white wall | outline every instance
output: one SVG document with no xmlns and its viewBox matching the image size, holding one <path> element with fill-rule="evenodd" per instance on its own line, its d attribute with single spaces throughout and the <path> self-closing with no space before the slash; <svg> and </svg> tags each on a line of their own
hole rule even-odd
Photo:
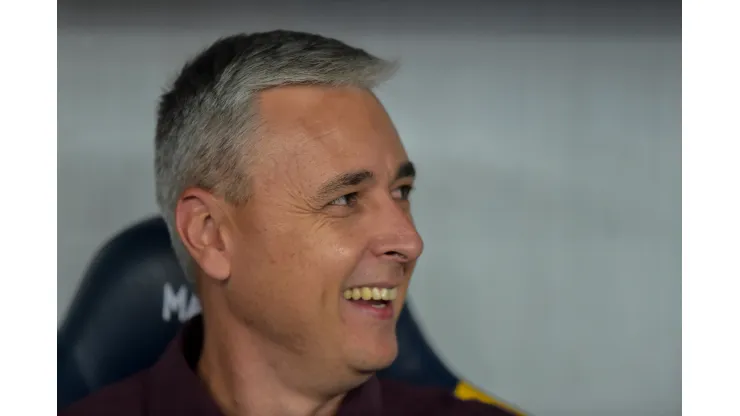
<svg viewBox="0 0 740 416">
<path fill-rule="evenodd" d="M 155 212 L 152 159 L 155 103 L 158 93 L 186 58 L 222 34 L 282 27 L 317 30 L 385 56 L 402 58 L 402 72 L 380 92 L 421 172 L 413 209 L 427 246 L 411 288 L 412 303 L 432 343 L 453 368 L 477 384 L 538 415 L 680 415 L 681 351 L 680 191 L 681 35 L 644 31 L 578 33 L 550 31 L 414 30 L 388 25 L 384 33 L 352 27 L 346 20 L 336 22 L 231 11 L 211 20 L 173 17 L 160 24 L 71 19 L 59 27 L 58 196 L 58 320 L 62 319 L 84 269 L 95 249 L 116 231 Z M 185 19 L 199 26 L 184 28 Z"/>
</svg>

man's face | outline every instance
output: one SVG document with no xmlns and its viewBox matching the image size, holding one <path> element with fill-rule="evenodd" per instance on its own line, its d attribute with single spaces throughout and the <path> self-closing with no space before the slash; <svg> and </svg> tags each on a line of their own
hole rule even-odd
<svg viewBox="0 0 740 416">
<path fill-rule="evenodd" d="M 359 89 L 310 86 L 278 87 L 261 94 L 259 113 L 263 126 L 254 161 L 250 166 L 250 201 L 234 212 L 236 232 L 228 289 L 229 305 L 241 319 L 263 336 L 305 357 L 325 370 L 369 372 L 388 366 L 397 354 L 395 324 L 404 302 L 410 278 L 423 244 L 411 218 L 408 194 L 414 179 L 414 171 L 395 129 L 383 107 L 371 93 Z"/>
</svg>

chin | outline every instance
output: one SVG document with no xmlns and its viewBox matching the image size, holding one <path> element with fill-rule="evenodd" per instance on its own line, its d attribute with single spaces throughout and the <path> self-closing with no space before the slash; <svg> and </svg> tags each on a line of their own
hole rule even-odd
<svg viewBox="0 0 740 416">
<path fill-rule="evenodd" d="M 398 345 L 394 336 L 392 341 L 390 340 L 383 342 L 377 342 L 368 347 L 367 345 L 363 348 L 359 349 L 352 357 L 353 367 L 358 371 L 362 373 L 373 373 L 384 369 L 392 365 L 398 354 Z"/>
</svg>

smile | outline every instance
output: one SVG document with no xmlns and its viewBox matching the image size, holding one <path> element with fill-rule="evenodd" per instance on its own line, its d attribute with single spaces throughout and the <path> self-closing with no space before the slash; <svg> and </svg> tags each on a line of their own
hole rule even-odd
<svg viewBox="0 0 740 416">
<path fill-rule="evenodd" d="M 388 288 L 370 287 L 366 286 L 364 287 L 359 287 L 348 289 L 344 291 L 344 298 L 347 300 L 352 300 L 356 301 L 360 300 L 369 301 L 373 300 L 376 301 L 392 301 L 396 299 L 397 295 L 397 288 Z"/>
<path fill-rule="evenodd" d="M 362 311 L 365 316 L 370 316 L 385 321 L 393 318 L 394 312 L 393 301 L 398 297 L 398 291 L 396 287 L 389 288 L 385 287 L 362 286 L 346 289 L 343 293 L 343 297 L 348 304 L 352 306 L 351 310 Z"/>
</svg>

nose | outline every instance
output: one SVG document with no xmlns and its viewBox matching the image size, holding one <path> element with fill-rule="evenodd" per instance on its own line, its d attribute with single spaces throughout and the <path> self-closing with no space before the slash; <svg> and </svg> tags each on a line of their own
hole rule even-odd
<svg viewBox="0 0 740 416">
<path fill-rule="evenodd" d="M 414 224 L 410 213 L 402 208 L 394 202 L 385 209 L 373 225 L 375 230 L 371 248 L 374 255 L 401 263 L 406 263 L 415 261 L 422 254 L 423 248 L 423 241 Z"/>
</svg>

